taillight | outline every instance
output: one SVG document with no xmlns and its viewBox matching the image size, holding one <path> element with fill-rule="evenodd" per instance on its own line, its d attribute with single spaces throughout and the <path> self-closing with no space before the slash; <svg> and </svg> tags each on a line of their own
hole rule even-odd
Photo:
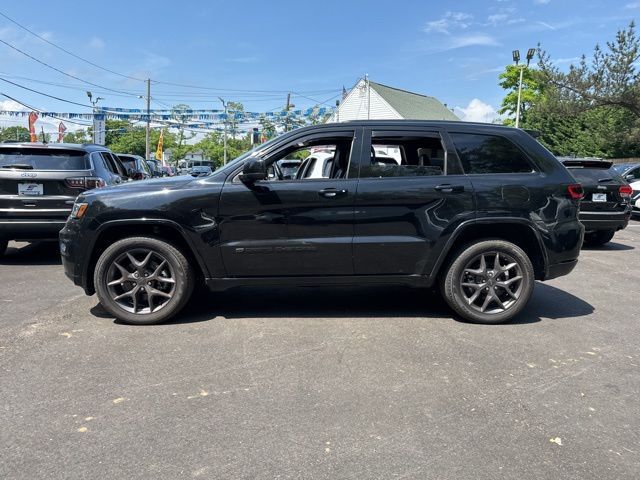
<svg viewBox="0 0 640 480">
<path fill-rule="evenodd" d="M 632 187 L 629 185 L 621 185 L 619 188 L 619 193 L 622 198 L 630 198 L 633 192 Z"/>
<path fill-rule="evenodd" d="M 583 198 L 584 196 L 584 192 L 581 184 L 570 184 L 567 188 L 568 197 L 574 200 L 579 200 Z"/>
<path fill-rule="evenodd" d="M 104 187 L 106 184 L 105 180 L 99 177 L 70 177 L 65 180 L 68 187 L 73 188 L 86 190 L 95 188 Z"/>
</svg>

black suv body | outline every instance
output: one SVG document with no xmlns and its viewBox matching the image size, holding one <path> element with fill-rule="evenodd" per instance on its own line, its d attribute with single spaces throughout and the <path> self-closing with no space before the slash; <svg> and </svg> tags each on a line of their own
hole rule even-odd
<svg viewBox="0 0 640 480">
<path fill-rule="evenodd" d="M 0 143 L 0 255 L 4 252 L 8 240 L 39 240 L 58 239 L 58 233 L 63 227 L 71 211 L 78 194 L 90 188 L 112 185 L 122 182 L 126 177 L 126 173 L 120 161 L 106 148 L 98 145 L 23 143 Z"/>
<path fill-rule="evenodd" d="M 626 181 L 612 165 L 612 162 L 600 159 L 561 157 L 560 160 L 574 177 L 583 186 L 584 196 L 580 208 L 579 219 L 585 227 L 585 243 L 589 245 L 602 245 L 610 241 L 616 232 L 626 228 L 630 219 L 632 208 L 630 201 L 632 189 Z"/>
<path fill-rule="evenodd" d="M 212 291 L 247 285 L 398 284 L 426 287 L 439 283 L 447 301 L 458 314 L 474 322 L 495 323 L 505 321 L 523 309 L 537 280 L 545 280 L 569 273 L 576 264 L 585 230 L 578 220 L 580 187 L 557 159 L 524 131 L 492 125 L 455 122 L 395 121 L 364 121 L 301 128 L 270 141 L 203 178 L 187 176 L 153 180 L 87 192 L 79 197 L 75 208 L 83 214 L 71 216 L 59 236 L 65 274 L 90 295 L 97 291 L 100 301 L 114 316 L 131 323 L 156 323 L 172 316 L 187 302 L 195 281 L 205 282 Z M 332 160 L 317 178 L 269 177 L 270 165 L 295 153 L 308 154 L 316 149 L 332 153 Z"/>
</svg>

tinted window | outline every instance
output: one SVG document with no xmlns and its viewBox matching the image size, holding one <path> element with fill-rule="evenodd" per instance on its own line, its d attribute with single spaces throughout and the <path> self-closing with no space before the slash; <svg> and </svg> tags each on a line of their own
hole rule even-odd
<svg viewBox="0 0 640 480">
<path fill-rule="evenodd" d="M 485 135 L 453 133 L 451 135 L 464 170 L 466 174 L 524 173 L 529 173 L 535 170 L 522 152 L 510 141 L 503 137 L 492 135 Z"/>
<path fill-rule="evenodd" d="M 388 177 L 426 176 L 443 175 L 445 170 L 445 156 L 443 147 L 439 138 L 435 136 L 423 136 L 412 134 L 385 135 L 373 132 L 370 156 L 370 164 L 362 167 L 359 176 L 363 178 Z"/>
<path fill-rule="evenodd" d="M 595 183 L 615 180 L 621 182 L 622 178 L 614 168 L 595 168 L 573 167 L 567 167 L 575 179 L 582 183 Z"/>
<path fill-rule="evenodd" d="M 76 150 L 48 149 L 43 149 L 25 148 L 21 149 L 15 148 L 0 148 L 0 168 L 10 168 L 11 165 L 27 165 L 36 170 L 86 170 L 91 168 L 90 162 L 85 152 Z"/>
</svg>

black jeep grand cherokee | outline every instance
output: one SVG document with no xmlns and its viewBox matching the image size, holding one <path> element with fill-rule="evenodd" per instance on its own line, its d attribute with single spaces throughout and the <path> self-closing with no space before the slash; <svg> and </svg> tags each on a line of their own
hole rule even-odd
<svg viewBox="0 0 640 480">
<path fill-rule="evenodd" d="M 213 291 L 248 285 L 405 284 L 423 288 L 438 283 L 448 304 L 462 317 L 475 322 L 498 323 L 510 319 L 526 306 L 536 279 L 545 280 L 569 273 L 576 264 L 585 230 L 577 219 L 582 189 L 558 160 L 524 131 L 494 125 L 453 122 L 394 121 L 366 121 L 308 127 L 289 132 L 244 155 L 206 177 L 184 176 L 92 190 L 79 197 L 59 240 L 66 274 L 89 295 L 97 292 L 101 304 L 118 319 L 135 324 L 155 324 L 176 315 L 188 301 L 196 282 L 203 282 Z M 285 178 L 273 164 L 296 153 L 306 157 L 295 175 Z"/>
</svg>

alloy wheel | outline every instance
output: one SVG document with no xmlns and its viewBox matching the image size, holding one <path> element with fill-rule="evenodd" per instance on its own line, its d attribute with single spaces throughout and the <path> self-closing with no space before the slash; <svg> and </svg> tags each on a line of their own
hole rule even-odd
<svg viewBox="0 0 640 480">
<path fill-rule="evenodd" d="M 523 284 L 523 273 L 522 268 L 514 258 L 502 252 L 490 251 L 477 255 L 464 266 L 459 282 L 459 286 L 465 301 L 472 309 L 485 314 L 495 314 L 503 312 L 512 307 L 521 296 Z"/>
<path fill-rule="evenodd" d="M 154 250 L 147 248 L 135 248 L 122 253 L 112 262 L 107 271 L 106 283 L 108 292 L 111 298 L 119 307 L 128 312 L 136 314 L 146 314 L 155 312 L 166 306 L 174 296 L 176 285 L 175 274 L 166 258 Z"/>
</svg>

